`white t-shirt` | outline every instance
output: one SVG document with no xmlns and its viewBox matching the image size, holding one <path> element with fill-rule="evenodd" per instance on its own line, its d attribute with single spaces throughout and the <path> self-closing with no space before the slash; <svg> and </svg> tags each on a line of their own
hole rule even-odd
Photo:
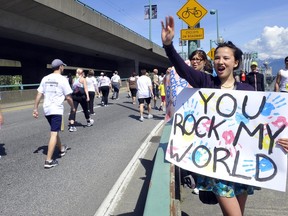
<svg viewBox="0 0 288 216">
<path fill-rule="evenodd" d="M 145 76 L 147 75 L 144 75 L 140 76 L 137 80 L 137 86 L 138 92 L 137 90 L 138 98 L 147 98 L 151 97 L 151 93 L 149 87 L 152 87 L 152 82 L 150 78 L 151 77 Z"/>
<path fill-rule="evenodd" d="M 99 85 L 100 87 L 105 86 L 109 86 L 111 83 L 111 81 L 109 77 L 105 76 L 101 76 L 97 79 L 99 79 Z"/>
<path fill-rule="evenodd" d="M 93 92 L 95 92 L 98 86 L 98 84 L 96 78 L 93 76 L 89 77 L 86 77 L 86 79 L 87 87 L 88 91 Z"/>
<path fill-rule="evenodd" d="M 65 99 L 65 96 L 72 93 L 72 90 L 67 79 L 63 76 L 59 74 L 52 73 L 44 77 L 41 81 L 40 85 L 37 90 L 39 92 L 43 94 L 44 96 L 44 100 L 43 107 L 45 116 L 50 115 L 63 115 L 64 110 L 63 103 Z"/>
<path fill-rule="evenodd" d="M 160 84 L 162 83 L 165 76 L 160 76 L 158 77 L 159 81 L 159 85 Z"/>
<path fill-rule="evenodd" d="M 111 77 L 111 82 L 118 82 L 119 84 L 120 80 L 120 76 L 116 74 Z"/>
<path fill-rule="evenodd" d="M 281 91 L 288 92 L 288 69 L 281 69 L 279 72 L 280 76 L 281 74 L 281 79 L 279 87 L 280 92 Z"/>
</svg>

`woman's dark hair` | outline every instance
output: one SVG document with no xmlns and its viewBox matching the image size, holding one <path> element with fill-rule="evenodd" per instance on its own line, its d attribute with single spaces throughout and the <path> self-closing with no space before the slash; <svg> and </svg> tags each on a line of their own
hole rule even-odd
<svg viewBox="0 0 288 216">
<path fill-rule="evenodd" d="M 89 77 L 90 76 L 94 76 L 94 70 L 90 69 L 88 72 Z"/>
<path fill-rule="evenodd" d="M 233 50 L 235 60 L 238 61 L 238 65 L 235 67 L 234 68 L 234 69 L 238 69 L 242 63 L 242 58 L 243 52 L 235 45 L 230 41 L 222 43 L 220 43 L 218 45 L 216 49 L 215 50 L 215 54 L 219 48 L 227 47 Z"/>
<path fill-rule="evenodd" d="M 208 60 L 207 55 L 203 50 L 197 50 L 193 51 L 190 55 L 189 58 L 190 62 L 192 58 L 196 55 L 197 55 L 201 58 L 202 58 L 205 63 L 204 70 L 204 71 L 208 72 L 212 74 L 213 72 L 213 67 L 210 61 Z"/>
<path fill-rule="evenodd" d="M 199 57 L 201 57 L 206 63 L 207 59 L 208 61 L 206 53 L 202 50 L 197 50 L 193 51 L 190 55 L 189 58 L 190 62 L 191 60 L 195 55 L 199 55 Z"/>
<path fill-rule="evenodd" d="M 213 66 L 210 60 L 206 60 L 205 66 L 204 67 L 204 71 L 209 72 L 211 75 L 213 72 Z"/>
</svg>

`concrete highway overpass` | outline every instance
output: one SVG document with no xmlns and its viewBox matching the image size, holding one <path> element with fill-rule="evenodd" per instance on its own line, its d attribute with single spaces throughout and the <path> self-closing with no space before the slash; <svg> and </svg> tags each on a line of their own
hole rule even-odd
<svg viewBox="0 0 288 216">
<path fill-rule="evenodd" d="M 69 66 L 65 73 L 74 73 L 74 67 L 93 68 L 98 73 L 102 71 L 110 72 L 115 70 L 119 71 L 121 77 L 127 77 L 134 71 L 139 73 L 140 69 L 146 69 L 151 71 L 153 68 L 157 68 L 161 71 L 165 72 L 170 65 L 163 48 L 93 9 L 86 6 L 79 1 L 71 0 L 0 0 L 0 59 L 5 59 L 14 60 L 17 64 L 0 65 L 0 75 L 8 74 L 12 75 L 21 73 L 24 84 L 38 83 L 44 75 L 50 73 L 49 64 L 55 58 L 60 58 Z"/>
</svg>

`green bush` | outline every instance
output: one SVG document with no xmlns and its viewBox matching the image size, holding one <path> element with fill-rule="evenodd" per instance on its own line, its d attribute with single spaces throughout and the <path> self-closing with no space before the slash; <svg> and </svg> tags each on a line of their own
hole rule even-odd
<svg viewBox="0 0 288 216">
<path fill-rule="evenodd" d="M 1 86 L 6 85 L 17 85 L 22 83 L 22 76 L 20 75 L 13 76 L 9 75 L 0 75 L 0 84 Z M 0 89 L 1 91 L 6 90 L 19 90 L 19 87 L 8 87 L 6 88 L 2 88 Z"/>
</svg>

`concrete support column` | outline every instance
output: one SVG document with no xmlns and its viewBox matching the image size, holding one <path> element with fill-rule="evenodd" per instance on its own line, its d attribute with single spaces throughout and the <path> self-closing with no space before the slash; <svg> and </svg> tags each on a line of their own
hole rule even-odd
<svg viewBox="0 0 288 216">
<path fill-rule="evenodd" d="M 125 61 L 122 61 L 118 63 L 118 69 L 117 69 L 119 73 L 121 78 L 125 78 L 130 77 L 130 76 L 135 70 L 136 74 L 138 70 L 139 70 L 137 66 L 136 68 L 136 62 L 133 60 L 129 60 Z"/>
<path fill-rule="evenodd" d="M 137 59 L 135 59 L 135 70 L 136 74 L 139 74 L 140 72 L 139 64 L 139 60 Z"/>
</svg>

